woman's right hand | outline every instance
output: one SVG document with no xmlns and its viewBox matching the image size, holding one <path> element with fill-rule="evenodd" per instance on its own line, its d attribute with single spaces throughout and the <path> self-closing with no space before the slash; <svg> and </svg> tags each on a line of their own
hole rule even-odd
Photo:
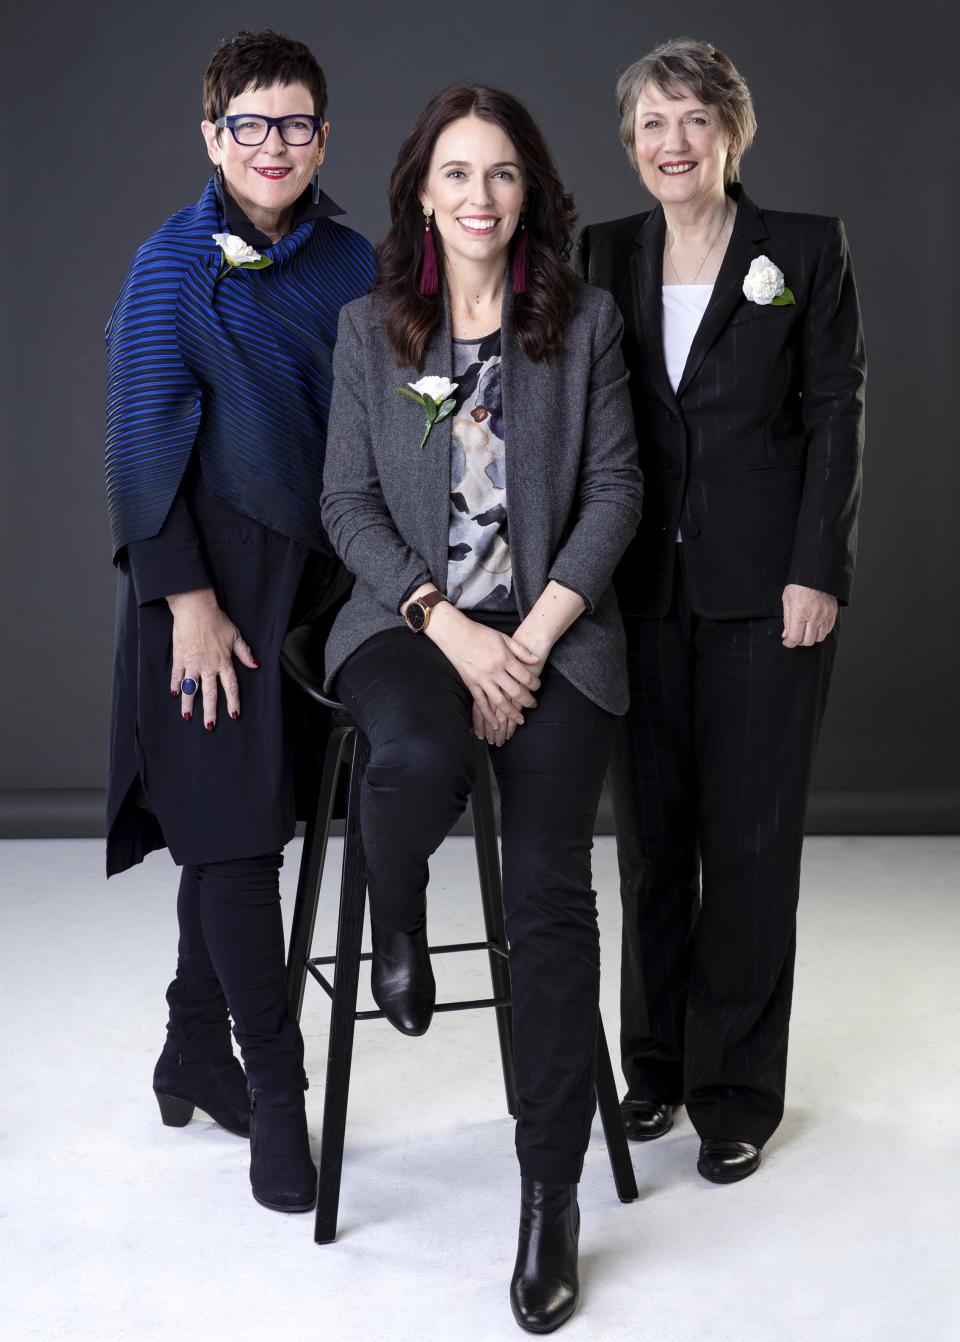
<svg viewBox="0 0 960 1342">
<path fill-rule="evenodd" d="M 534 669 L 540 659 L 510 637 L 474 621 L 447 602 L 433 608 L 426 633 L 450 661 L 469 690 L 474 701 L 473 720 L 474 730 L 492 744 L 502 745 L 523 722 L 523 709 L 536 707 L 536 700 L 532 692 L 540 688 L 540 680 Z"/>
<path fill-rule="evenodd" d="M 233 662 L 234 657 L 251 669 L 257 669 L 260 664 L 234 624 L 219 607 L 213 588 L 204 588 L 168 596 L 166 600 L 173 616 L 171 694 L 179 695 L 181 681 L 188 676 L 200 680 L 205 728 L 212 730 L 216 722 L 218 683 L 222 684 L 226 699 L 226 708 L 231 718 L 238 719 L 240 708 L 238 684 Z M 190 720 L 194 709 L 195 695 L 182 694 L 181 713 L 184 720 Z"/>
</svg>

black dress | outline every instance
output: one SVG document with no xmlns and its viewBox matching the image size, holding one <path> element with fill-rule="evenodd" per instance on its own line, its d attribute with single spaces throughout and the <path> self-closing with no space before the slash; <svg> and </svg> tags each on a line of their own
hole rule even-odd
<svg viewBox="0 0 960 1342">
<path fill-rule="evenodd" d="M 157 847 L 168 846 L 175 863 L 188 865 L 246 857 L 278 850 L 293 836 L 295 821 L 293 774 L 294 734 L 312 759 L 318 742 L 304 735 L 305 717 L 286 703 L 278 655 L 288 628 L 317 604 L 328 589 L 337 561 L 273 531 L 216 499 L 205 489 L 200 466 L 194 460 L 160 535 L 128 546 L 119 566 L 108 802 L 107 875 L 123 871 Z M 216 728 L 205 730 L 200 694 L 192 721 L 183 722 L 179 700 L 170 694 L 172 619 L 165 595 L 209 585 L 262 664 L 256 671 L 235 662 L 239 682 L 240 718 L 233 722 L 226 713 L 220 688 Z M 324 726 L 318 718 L 313 724 L 318 738 Z"/>
<path fill-rule="evenodd" d="M 373 252 L 364 238 L 327 218 L 339 208 L 325 196 L 313 203 L 308 190 L 295 205 L 292 232 L 276 246 L 254 227 L 216 179 L 195 207 L 174 216 L 138 253 L 108 328 L 111 394 L 108 400 L 108 492 L 119 576 L 107 804 L 107 875 L 127 869 L 157 847 L 168 846 L 176 864 L 191 866 L 277 852 L 295 831 L 293 739 L 301 759 L 317 757 L 326 724 L 301 704 L 286 701 L 278 657 L 287 629 L 335 589 L 342 571 L 320 527 L 319 505 L 332 350 L 341 303 L 367 291 L 373 276 Z M 183 722 L 180 703 L 170 690 L 173 621 L 165 597 L 209 586 L 262 665 L 254 671 L 233 660 L 239 681 L 240 719 L 231 721 L 220 689 L 216 727 L 206 731 L 199 694 L 191 722 Z M 268 270 L 217 278 L 220 254 L 210 234 L 223 227 L 274 258 Z M 169 485 L 170 473 L 186 434 L 185 470 Z M 177 490 L 168 508 L 162 489 Z"/>
</svg>

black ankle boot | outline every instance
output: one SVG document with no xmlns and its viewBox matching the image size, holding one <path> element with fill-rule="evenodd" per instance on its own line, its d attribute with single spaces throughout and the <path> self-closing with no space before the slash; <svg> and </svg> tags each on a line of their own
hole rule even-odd
<svg viewBox="0 0 960 1342">
<path fill-rule="evenodd" d="M 234 1056 L 195 1062 L 182 1062 L 182 1055 L 172 1056 L 162 1053 L 154 1069 L 153 1085 L 164 1126 L 183 1127 L 190 1121 L 195 1108 L 200 1108 L 222 1127 L 238 1136 L 248 1137 L 250 1132 L 250 1100 L 243 1068 Z"/>
<path fill-rule="evenodd" d="M 377 1005 L 391 1024 L 405 1035 L 416 1036 L 424 1034 L 431 1023 L 436 997 L 436 986 L 429 955 L 425 921 L 417 931 L 401 932 L 381 929 L 371 920 L 372 949 L 371 992 Z"/>
<path fill-rule="evenodd" d="M 254 1198 L 267 1208 L 288 1212 L 309 1211 L 316 1204 L 317 1172 L 310 1154 L 303 1090 L 276 1091 L 253 1089 L 251 1093 L 251 1154 L 250 1179 Z"/>
<path fill-rule="evenodd" d="M 521 1210 L 518 1251 L 510 1292 L 512 1310 L 517 1323 L 525 1330 L 536 1333 L 548 1333 L 558 1328 L 571 1317 L 579 1301 L 579 1285 L 577 1263 L 580 1218 L 575 1184 L 550 1183 L 523 1178 L 521 1188 Z"/>
</svg>

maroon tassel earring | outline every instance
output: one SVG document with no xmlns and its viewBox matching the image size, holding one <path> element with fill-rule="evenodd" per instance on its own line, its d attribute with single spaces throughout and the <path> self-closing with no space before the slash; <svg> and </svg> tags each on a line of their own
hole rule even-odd
<svg viewBox="0 0 960 1342">
<path fill-rule="evenodd" d="M 521 214 L 520 223 L 520 236 L 515 249 L 512 266 L 512 285 L 514 294 L 522 294 L 526 291 L 527 244 L 524 218 Z"/>
<path fill-rule="evenodd" d="M 431 217 L 433 212 L 431 207 L 423 206 L 423 212 L 426 222 L 424 240 L 424 253 L 419 292 L 423 297 L 438 294 L 438 267 L 436 251 L 431 229 Z"/>
</svg>

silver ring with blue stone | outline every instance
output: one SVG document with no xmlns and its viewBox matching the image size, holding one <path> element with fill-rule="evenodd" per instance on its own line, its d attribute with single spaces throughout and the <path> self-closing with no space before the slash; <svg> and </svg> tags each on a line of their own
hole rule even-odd
<svg viewBox="0 0 960 1342">
<path fill-rule="evenodd" d="M 188 677 L 183 678 L 180 684 L 180 689 L 181 693 L 188 696 L 192 696 L 197 692 L 199 685 L 199 678 Z"/>
</svg>

